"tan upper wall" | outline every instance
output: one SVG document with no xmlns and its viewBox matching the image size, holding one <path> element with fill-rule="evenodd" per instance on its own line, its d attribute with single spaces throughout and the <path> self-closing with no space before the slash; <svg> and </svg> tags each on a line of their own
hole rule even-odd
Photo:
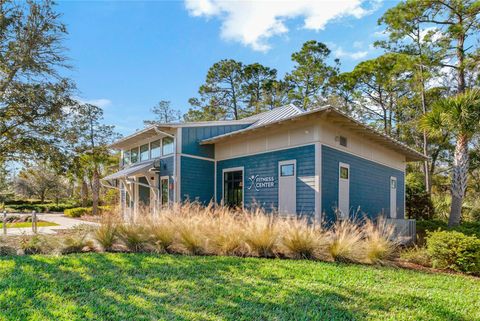
<svg viewBox="0 0 480 321">
<path fill-rule="evenodd" d="M 358 134 L 334 125 L 323 119 L 317 119 L 306 122 L 289 124 L 279 124 L 275 130 L 246 134 L 240 137 L 216 144 L 215 151 L 216 159 L 220 160 L 292 147 L 317 142 L 324 144 L 381 164 L 404 171 L 405 169 L 405 156 L 378 144 L 376 144 Z M 346 137 L 348 141 L 347 147 L 341 146 L 336 138 L 341 135 Z"/>
</svg>

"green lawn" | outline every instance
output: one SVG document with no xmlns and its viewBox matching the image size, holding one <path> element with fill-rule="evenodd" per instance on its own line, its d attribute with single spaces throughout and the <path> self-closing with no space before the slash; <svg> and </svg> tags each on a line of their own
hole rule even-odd
<svg viewBox="0 0 480 321">
<path fill-rule="evenodd" d="M 387 267 L 375 267 L 306 261 L 231 258 L 225 257 L 198 257 L 139 254 L 77 254 L 66 256 L 29 256 L 0 258 L 0 320 L 228 320 L 467 320 L 480 320 L 480 280 L 458 275 L 430 274 Z"/>
<path fill-rule="evenodd" d="M 32 227 L 32 222 L 16 222 L 12 223 L 7 223 L 7 228 L 19 228 Z M 37 224 L 38 227 L 57 226 L 58 224 L 50 222 L 40 221 Z M 3 223 L 0 223 L 0 229 L 3 228 Z"/>
</svg>

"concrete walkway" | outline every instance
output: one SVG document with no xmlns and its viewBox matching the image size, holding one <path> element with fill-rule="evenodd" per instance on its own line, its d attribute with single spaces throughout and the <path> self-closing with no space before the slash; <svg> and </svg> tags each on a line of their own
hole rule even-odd
<svg viewBox="0 0 480 321">
<path fill-rule="evenodd" d="M 72 218 L 66 217 L 62 214 L 37 214 L 38 221 L 42 221 L 51 222 L 57 224 L 57 226 L 38 227 L 38 234 L 57 234 L 57 230 L 63 230 L 75 228 L 77 226 L 81 225 L 85 225 L 98 226 L 99 224 L 94 222 L 90 222 Z M 31 227 L 24 228 L 7 228 L 7 236 L 32 235 L 34 234 Z M 0 234 L 3 235 L 3 230 L 0 230 Z"/>
</svg>

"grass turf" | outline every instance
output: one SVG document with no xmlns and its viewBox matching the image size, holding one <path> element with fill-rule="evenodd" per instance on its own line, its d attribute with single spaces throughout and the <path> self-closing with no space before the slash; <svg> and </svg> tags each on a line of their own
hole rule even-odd
<svg viewBox="0 0 480 321">
<path fill-rule="evenodd" d="M 32 227 L 32 222 L 15 222 L 13 223 L 7 223 L 7 229 L 10 228 L 19 228 Z M 43 221 L 39 221 L 37 224 L 38 227 L 57 226 L 58 226 L 58 224 L 50 222 Z M 3 223 L 0 223 L 0 229 L 3 228 Z"/>
<path fill-rule="evenodd" d="M 460 275 L 431 274 L 388 267 L 376 267 L 307 261 L 255 259 L 247 259 L 227 257 L 199 257 L 141 254 L 97 254 L 93 253 L 62 256 L 24 256 L 0 258 L 0 320 L 205 320 L 449 320 L 480 320 L 480 280 Z"/>
</svg>

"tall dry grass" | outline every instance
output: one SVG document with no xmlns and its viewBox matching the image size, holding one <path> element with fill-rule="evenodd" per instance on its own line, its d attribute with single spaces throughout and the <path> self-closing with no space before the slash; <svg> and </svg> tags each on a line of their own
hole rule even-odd
<svg viewBox="0 0 480 321">
<path fill-rule="evenodd" d="M 159 210 L 155 215 L 145 212 L 134 220 L 119 220 L 118 216 L 111 216 L 103 221 L 102 225 L 94 232 L 94 238 L 107 252 L 117 246 L 132 252 L 152 250 L 161 253 L 177 253 L 193 255 L 222 255 L 268 257 L 285 257 L 299 259 L 331 260 L 347 262 L 360 262 L 370 264 L 382 263 L 391 259 L 397 248 L 396 243 L 392 241 L 393 229 L 380 219 L 377 223 L 369 221 L 359 224 L 347 220 L 338 222 L 329 228 L 323 228 L 309 224 L 306 219 L 286 219 L 274 214 L 267 214 L 259 209 L 252 212 L 231 210 L 225 207 L 203 206 L 193 203 L 177 205 Z"/>
</svg>

